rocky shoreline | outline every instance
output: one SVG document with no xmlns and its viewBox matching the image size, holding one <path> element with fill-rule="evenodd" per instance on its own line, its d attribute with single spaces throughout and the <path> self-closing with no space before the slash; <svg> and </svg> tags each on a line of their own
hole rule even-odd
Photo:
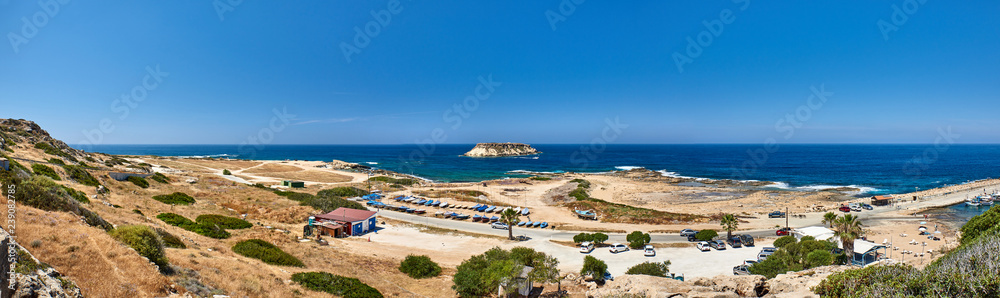
<svg viewBox="0 0 1000 298">
<path fill-rule="evenodd" d="M 497 157 L 520 156 L 540 154 L 541 152 L 527 144 L 519 143 L 479 143 L 471 150 L 463 155 L 465 156 L 472 157 Z"/>
</svg>

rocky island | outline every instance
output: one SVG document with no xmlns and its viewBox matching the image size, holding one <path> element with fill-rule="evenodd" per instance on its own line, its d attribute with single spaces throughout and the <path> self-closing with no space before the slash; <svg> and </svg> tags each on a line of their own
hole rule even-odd
<svg viewBox="0 0 1000 298">
<path fill-rule="evenodd" d="M 471 150 L 463 155 L 465 156 L 474 157 L 495 157 L 518 156 L 540 154 L 541 152 L 527 144 L 519 143 L 479 143 Z"/>
</svg>

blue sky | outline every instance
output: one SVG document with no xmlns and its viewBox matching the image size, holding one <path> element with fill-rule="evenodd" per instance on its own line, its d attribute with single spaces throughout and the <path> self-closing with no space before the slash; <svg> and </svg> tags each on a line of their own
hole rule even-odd
<svg viewBox="0 0 1000 298">
<path fill-rule="evenodd" d="M 235 144 L 262 137 L 275 144 L 407 144 L 435 137 L 442 143 L 509 141 L 536 143 L 586 143 L 601 137 L 610 120 L 624 124 L 613 143 L 759 143 L 771 137 L 782 143 L 932 143 L 941 129 L 951 127 L 961 143 L 1000 143 L 1000 37 L 1000 1 L 929 1 L 914 8 L 903 1 L 830 1 L 819 3 L 730 2 L 584 2 L 571 8 L 568 1 L 401 1 L 357 1 L 243 2 L 235 6 L 214 7 L 211 1 L 70 2 L 43 6 L 33 1 L 0 0 L 0 31 L 7 37 L 0 47 L 0 117 L 31 119 L 68 143 L 135 144 Z M 832 93 L 821 106 L 808 104 L 813 88 Z M 701 52 L 688 56 L 689 39 L 696 40 L 702 35 Z M 496 86 L 479 88 L 481 98 L 465 102 L 489 76 Z M 356 28 L 366 30 L 379 33 L 356 44 Z M 146 96 L 129 107 L 120 96 Z M 675 53 L 691 59 L 680 72 Z M 342 43 L 359 49 L 346 60 Z M 879 20 L 896 28 L 883 35 Z M 788 114 L 801 126 L 789 127 Z"/>
</svg>

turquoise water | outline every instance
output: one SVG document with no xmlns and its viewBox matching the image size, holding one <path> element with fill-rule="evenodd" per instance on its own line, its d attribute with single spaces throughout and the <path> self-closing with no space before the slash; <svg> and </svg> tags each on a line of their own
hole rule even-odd
<svg viewBox="0 0 1000 298">
<path fill-rule="evenodd" d="M 468 181 L 527 176 L 523 171 L 544 172 L 599 172 L 640 167 L 660 172 L 664 175 L 721 179 L 777 181 L 776 188 L 799 190 L 813 190 L 841 186 L 853 186 L 865 190 L 860 195 L 907 192 L 1000 176 L 1000 145 L 953 145 L 937 149 L 932 145 L 783 145 L 771 151 L 759 144 L 689 145 L 608 145 L 604 146 L 536 144 L 532 146 L 544 153 L 533 156 L 490 158 L 472 158 L 460 156 L 475 145 L 438 144 L 421 147 L 416 145 L 268 145 L 259 147 L 230 145 L 113 145 L 73 146 L 79 149 L 113 154 L 179 156 L 211 156 L 248 159 L 283 160 L 290 159 L 327 161 L 337 159 L 410 174 L 437 181 Z"/>
</svg>

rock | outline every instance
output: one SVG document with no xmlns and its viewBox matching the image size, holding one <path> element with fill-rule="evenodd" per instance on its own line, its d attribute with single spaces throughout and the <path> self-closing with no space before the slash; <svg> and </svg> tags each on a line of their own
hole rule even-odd
<svg viewBox="0 0 1000 298">
<path fill-rule="evenodd" d="M 734 293 L 739 296 L 748 297 L 759 297 L 768 293 L 767 279 L 763 276 L 757 275 L 745 275 L 739 276 L 721 275 L 711 278 L 698 278 L 693 280 L 695 285 L 711 288 L 714 292 L 723 292 Z"/>
<path fill-rule="evenodd" d="M 530 145 L 521 143 L 479 143 L 470 151 L 464 154 L 464 156 L 475 157 L 493 157 L 518 156 L 540 154 L 541 152 L 531 147 Z"/>
</svg>

